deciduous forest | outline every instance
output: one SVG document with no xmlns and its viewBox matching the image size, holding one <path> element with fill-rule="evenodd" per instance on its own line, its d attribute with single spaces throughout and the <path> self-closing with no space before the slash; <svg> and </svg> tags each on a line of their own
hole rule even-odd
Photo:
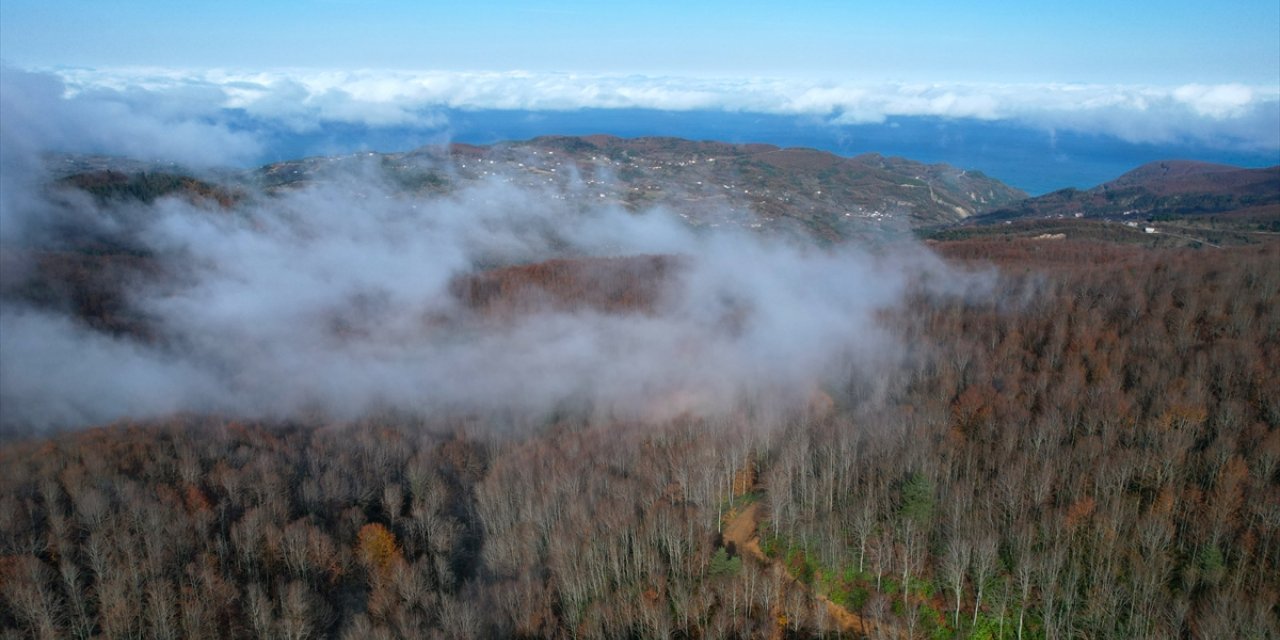
<svg viewBox="0 0 1280 640">
<path fill-rule="evenodd" d="M 918 282 L 906 303 L 879 318 L 909 349 L 901 366 L 813 391 L 808 405 L 777 414 L 744 404 L 726 415 L 680 417 L 657 424 L 608 419 L 574 406 L 544 417 L 512 416 L 523 428 L 492 430 L 479 418 L 422 416 L 389 409 L 352 421 L 302 416 L 276 421 L 189 414 L 9 440 L 0 445 L 0 637 L 9 638 L 818 638 L 1276 638 L 1280 633 L 1280 250 L 1276 243 L 1217 249 L 1154 249 L 1099 242 L 995 238 L 938 243 L 932 247 L 957 269 L 995 269 L 996 297 L 939 296 Z M 585 278 L 566 261 L 495 271 L 453 283 L 454 294 L 483 309 L 516 312 L 530 290 L 620 312 L 641 312 L 677 260 L 655 256 L 595 263 Z"/>
</svg>

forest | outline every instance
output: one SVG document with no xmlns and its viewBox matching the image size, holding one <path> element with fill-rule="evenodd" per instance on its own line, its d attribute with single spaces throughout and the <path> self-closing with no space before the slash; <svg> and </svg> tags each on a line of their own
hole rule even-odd
<svg viewBox="0 0 1280 640">
<path fill-rule="evenodd" d="M 610 419 L 576 406 L 527 420 L 533 426 L 516 432 L 488 428 L 478 415 L 425 416 L 389 409 L 351 420 L 302 416 L 274 421 L 191 413 L 4 440 L 0 447 L 0 637 L 7 638 L 1075 638 L 1277 638 L 1280 630 L 1280 249 L 1275 242 L 1217 249 L 1149 248 L 1103 242 L 990 237 L 934 243 L 931 247 L 956 269 L 994 269 L 996 297 L 941 296 L 922 283 L 879 320 L 910 348 L 899 367 L 814 390 L 808 404 L 775 414 L 745 403 L 733 412 L 648 422 Z M 531 290 L 617 312 L 642 312 L 680 260 L 646 256 L 573 265 L 569 260 L 490 272 L 452 283 L 452 293 L 483 309 L 514 313 Z"/>
</svg>

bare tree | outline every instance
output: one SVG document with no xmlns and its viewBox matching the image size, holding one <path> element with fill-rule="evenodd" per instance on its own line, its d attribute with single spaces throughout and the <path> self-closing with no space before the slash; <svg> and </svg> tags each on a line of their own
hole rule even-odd
<svg viewBox="0 0 1280 640">
<path fill-rule="evenodd" d="M 968 540 L 963 539 L 958 536 L 953 536 L 948 542 L 945 556 L 943 558 L 941 568 L 941 575 L 946 584 L 950 587 L 954 596 L 953 624 L 958 630 L 961 598 L 970 563 L 971 546 Z"/>
<path fill-rule="evenodd" d="M 997 558 L 997 548 L 995 540 L 989 533 L 979 538 L 973 549 L 972 576 L 975 592 L 975 601 L 972 625 L 977 625 L 977 617 L 981 607 L 984 590 L 996 569 Z"/>
<path fill-rule="evenodd" d="M 18 557 L 0 583 L 0 589 L 14 614 L 22 623 L 32 637 L 44 639 L 56 639 L 64 636 L 62 611 L 53 582 L 53 572 L 38 559 L 31 556 Z"/>
</svg>

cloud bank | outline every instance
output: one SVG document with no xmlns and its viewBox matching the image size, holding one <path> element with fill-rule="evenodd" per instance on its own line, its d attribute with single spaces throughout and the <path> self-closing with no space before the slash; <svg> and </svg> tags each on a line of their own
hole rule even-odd
<svg viewBox="0 0 1280 640">
<path fill-rule="evenodd" d="M 70 86 L 56 74 L 27 72 L 0 65 L 0 110 L 3 114 L 3 152 L 13 157 L 38 151 L 55 150 L 120 155 L 141 159 L 180 162 L 196 165 L 237 163 L 252 159 L 262 152 L 261 141 L 248 132 L 234 130 L 220 114 L 226 96 L 222 89 L 208 84 L 186 82 L 159 89 L 133 85 L 114 88 L 103 86 Z"/>
<path fill-rule="evenodd" d="M 937 84 L 832 82 L 826 83 L 764 78 L 698 78 L 509 72 L 307 71 L 240 72 L 227 70 L 118 69 L 106 70 L 62 69 L 44 77 L 62 84 L 64 100 L 80 109 L 112 109 L 127 115 L 150 114 L 167 122 L 193 121 L 216 127 L 230 112 L 304 131 L 335 122 L 381 127 L 448 128 L 443 109 L 533 111 L 630 108 L 675 111 L 723 111 L 804 116 L 835 126 L 884 122 L 895 117 L 932 117 L 1012 122 L 1052 131 L 1072 131 L 1110 136 L 1134 143 L 1191 143 L 1249 150 L 1280 150 L 1280 85 L 1250 86 L 1241 84 L 1161 86 L 1083 84 Z"/>
</svg>

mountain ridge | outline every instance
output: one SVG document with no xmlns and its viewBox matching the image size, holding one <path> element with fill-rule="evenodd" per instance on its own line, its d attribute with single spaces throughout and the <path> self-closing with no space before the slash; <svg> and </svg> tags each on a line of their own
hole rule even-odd
<svg viewBox="0 0 1280 640">
<path fill-rule="evenodd" d="M 484 145 L 460 143 L 427 146 L 401 153 L 366 152 L 341 156 L 321 156 L 277 162 L 242 172 L 221 172 L 196 186 L 207 192 L 210 184 L 221 184 L 229 190 L 260 189 L 267 192 L 298 187 L 374 169 L 384 174 L 392 184 L 410 193 L 440 194 L 486 180 L 503 180 L 520 186 L 554 190 L 562 199 L 621 206 L 634 211 L 662 205 L 696 226 L 739 226 L 759 232 L 804 230 L 828 242 L 868 233 L 949 224 L 1025 198 L 1026 194 L 978 171 L 873 154 L 846 157 L 812 148 L 663 137 L 622 138 L 608 135 L 550 136 Z M 119 165 L 104 157 L 63 158 L 50 164 L 64 182 L 96 184 L 102 180 L 78 175 L 88 172 L 161 173 L 180 177 L 189 173 L 171 165 L 148 165 L 122 159 Z"/>
<path fill-rule="evenodd" d="M 135 197 L 145 201 L 168 194 L 231 206 L 248 192 L 270 193 L 373 171 L 409 195 L 438 196 L 487 181 L 502 181 L 586 206 L 620 206 L 632 211 L 666 208 L 694 227 L 738 227 L 757 233 L 803 234 L 829 243 L 886 232 L 927 231 L 1022 220 L 1072 218 L 1126 221 L 1232 215 L 1231 220 L 1270 230 L 1280 218 L 1280 166 L 1256 168 L 1174 159 L 1145 163 L 1091 189 L 1070 188 L 1032 197 L 980 172 L 873 153 L 847 157 L 812 148 L 655 136 L 628 138 L 600 134 L 583 136 L 551 135 L 484 145 L 457 143 L 431 145 L 400 153 L 367 152 L 282 161 L 246 171 L 218 173 L 195 179 L 179 167 L 100 157 L 63 158 L 54 164 L 60 184 L 76 187 L 100 199 Z"/>
</svg>

